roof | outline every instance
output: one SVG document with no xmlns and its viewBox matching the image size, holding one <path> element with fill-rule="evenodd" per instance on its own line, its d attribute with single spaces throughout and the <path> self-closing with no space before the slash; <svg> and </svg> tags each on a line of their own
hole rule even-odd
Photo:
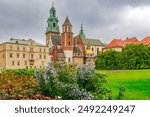
<svg viewBox="0 0 150 117">
<path fill-rule="evenodd" d="M 146 37 L 142 40 L 141 41 L 142 44 L 146 45 L 150 45 L 150 36 L 148 37 Z"/>
<path fill-rule="evenodd" d="M 87 39 L 83 40 L 83 43 L 87 45 L 90 44 L 92 46 L 93 45 L 98 46 L 102 46 L 104 44 L 98 39 L 85 38 Z"/>
<path fill-rule="evenodd" d="M 76 47 L 74 47 L 74 51 L 72 52 L 77 53 L 81 53 L 81 52 L 80 48 Z"/>
<path fill-rule="evenodd" d="M 34 41 L 35 40 L 29 39 L 30 40 L 20 39 L 16 39 L 12 38 L 7 42 L 4 43 L 9 44 L 16 44 L 27 45 L 31 43 L 32 42 L 33 42 L 35 46 L 42 46 L 47 47 L 44 45 L 39 43 Z"/>
<path fill-rule="evenodd" d="M 121 47 L 121 48 L 125 47 L 126 44 L 120 39 L 114 39 L 104 48 L 108 48 Z"/>
<path fill-rule="evenodd" d="M 131 37 L 133 38 L 128 38 L 124 40 L 118 39 L 114 39 L 104 48 L 112 48 L 119 47 L 124 48 L 126 45 L 131 44 L 140 44 L 140 41 L 135 37 Z"/>
<path fill-rule="evenodd" d="M 61 45 L 61 36 L 59 35 L 51 35 L 51 39 L 53 44 L 60 45 Z"/>
<path fill-rule="evenodd" d="M 67 16 L 63 25 L 71 25 L 72 26 L 69 20 L 68 16 Z"/>
<path fill-rule="evenodd" d="M 128 38 L 123 41 L 127 44 L 139 44 L 140 43 L 138 39 L 135 37 L 130 38 L 126 37 Z"/>
</svg>

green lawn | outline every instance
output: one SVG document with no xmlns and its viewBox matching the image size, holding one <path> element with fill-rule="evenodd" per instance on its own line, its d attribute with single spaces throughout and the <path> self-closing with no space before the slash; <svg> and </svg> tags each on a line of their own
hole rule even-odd
<svg viewBox="0 0 150 117">
<path fill-rule="evenodd" d="M 122 82 L 127 90 L 126 91 L 126 98 L 124 99 L 129 100 L 150 100 L 150 70 L 135 70 L 119 71 L 113 71 L 99 70 L 98 72 L 103 74 L 107 74 L 107 78 L 108 82 L 107 86 L 111 88 L 113 93 L 113 99 L 116 99 L 117 96 L 119 91 L 119 87 L 121 86 Z"/>
</svg>

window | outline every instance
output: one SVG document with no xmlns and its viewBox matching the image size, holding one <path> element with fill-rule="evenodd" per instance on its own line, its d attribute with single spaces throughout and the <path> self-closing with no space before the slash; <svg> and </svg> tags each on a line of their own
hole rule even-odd
<svg viewBox="0 0 150 117">
<path fill-rule="evenodd" d="M 70 42 L 68 42 L 68 45 L 70 45 Z"/>
<path fill-rule="evenodd" d="M 12 65 L 16 64 L 14 63 L 16 62 L 12 61 Z"/>
<path fill-rule="evenodd" d="M 25 51 L 25 47 L 23 47 L 23 51 Z"/>
<path fill-rule="evenodd" d="M 23 54 L 23 58 L 25 58 L 25 54 Z"/>
<path fill-rule="evenodd" d="M 20 62 L 18 61 L 17 63 L 19 67 L 20 63 Z"/>
<path fill-rule="evenodd" d="M 44 55 L 44 59 L 46 59 L 46 55 Z"/>
<path fill-rule="evenodd" d="M 19 51 L 19 47 L 17 47 L 17 51 Z"/>
<path fill-rule="evenodd" d="M 17 53 L 17 58 L 19 58 L 19 53 Z"/>
<path fill-rule="evenodd" d="M 40 59 L 42 59 L 42 55 L 40 53 L 39 58 Z"/>
<path fill-rule="evenodd" d="M 46 52 L 46 49 L 44 49 L 44 52 Z"/>
<path fill-rule="evenodd" d="M 5 55 L 3 52 L 3 57 L 4 59 Z"/>
<path fill-rule="evenodd" d="M 92 46 L 92 51 L 94 51 L 94 48 Z"/>
<path fill-rule="evenodd" d="M 40 47 L 40 52 L 42 52 L 42 49 Z"/>
<path fill-rule="evenodd" d="M 24 65 L 27 65 L 27 61 L 23 62 L 26 64 Z"/>
<path fill-rule="evenodd" d="M 10 58 L 12 58 L 12 53 L 10 53 Z"/>
<path fill-rule="evenodd" d="M 97 56 L 99 53 L 99 48 L 97 48 Z"/>
<path fill-rule="evenodd" d="M 34 57 L 33 53 L 32 55 L 31 53 L 31 59 L 35 58 Z"/>
<path fill-rule="evenodd" d="M 69 32 L 71 32 L 70 27 L 69 28 Z"/>
<path fill-rule="evenodd" d="M 54 22 L 53 25 L 54 29 L 56 25 L 55 24 Z"/>
<path fill-rule="evenodd" d="M 33 48 L 30 48 L 30 52 L 33 52 Z"/>
</svg>

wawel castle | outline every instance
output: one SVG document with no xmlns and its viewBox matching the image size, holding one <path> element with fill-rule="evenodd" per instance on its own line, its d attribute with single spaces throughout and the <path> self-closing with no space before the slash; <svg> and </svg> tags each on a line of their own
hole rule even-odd
<svg viewBox="0 0 150 117">
<path fill-rule="evenodd" d="M 142 43 L 146 45 L 150 45 L 150 37 L 147 37 L 140 41 L 139 42 L 137 38 L 128 38 L 123 40 L 119 39 L 115 39 L 111 41 L 108 45 L 104 45 L 99 39 L 87 38 L 84 32 L 82 24 L 78 35 L 74 35 L 72 31 L 73 26 L 70 21 L 68 17 L 67 16 L 62 26 L 62 31 L 61 33 L 59 27 L 58 23 L 58 19 L 54 5 L 52 5 L 49 16 L 47 20 L 48 26 L 47 25 L 45 36 L 46 34 L 46 44 L 44 45 L 37 42 L 32 39 L 24 40 L 26 39 L 18 39 L 12 38 L 8 41 L 1 44 L 0 45 L 0 68 L 7 69 L 13 69 L 34 68 L 44 68 L 50 62 L 71 63 L 80 64 L 84 64 L 94 62 L 94 60 L 99 53 L 106 50 L 113 49 L 117 51 L 121 51 L 127 44 L 138 44 Z"/>
</svg>

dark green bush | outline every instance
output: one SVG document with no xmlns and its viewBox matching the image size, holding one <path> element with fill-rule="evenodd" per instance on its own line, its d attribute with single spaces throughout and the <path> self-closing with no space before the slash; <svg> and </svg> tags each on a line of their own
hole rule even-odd
<svg viewBox="0 0 150 117">
<path fill-rule="evenodd" d="M 125 69 L 150 69 L 150 47 L 147 46 L 142 44 L 137 45 L 131 44 L 129 45 L 128 45 L 120 52 L 118 52 L 114 50 L 109 50 L 105 52 L 100 53 L 97 58 L 95 62 L 95 65 L 96 69 L 106 70 L 110 70 Z"/>
</svg>

